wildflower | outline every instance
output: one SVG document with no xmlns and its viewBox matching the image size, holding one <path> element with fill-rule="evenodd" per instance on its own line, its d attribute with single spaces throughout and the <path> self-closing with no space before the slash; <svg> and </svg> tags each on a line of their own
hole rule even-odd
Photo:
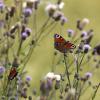
<svg viewBox="0 0 100 100">
<path fill-rule="evenodd" d="M 32 9 L 28 8 L 25 8 L 23 11 L 23 13 L 25 17 L 29 17 L 32 13 Z"/>
<path fill-rule="evenodd" d="M 0 9 L 1 13 L 2 13 L 5 6 L 3 2 L 4 1 L 0 1 Z"/>
<path fill-rule="evenodd" d="M 22 33 L 21 34 L 22 40 L 24 40 L 28 37 L 30 36 L 31 30 L 30 28 L 25 28 L 25 26 L 23 26 L 22 29 Z"/>
<path fill-rule="evenodd" d="M 32 31 L 30 28 L 25 28 L 25 31 L 28 35 L 29 36 Z"/>
<path fill-rule="evenodd" d="M 100 55 L 100 44 L 99 44 L 95 46 L 92 53 L 94 55 L 95 54 Z"/>
<path fill-rule="evenodd" d="M 83 49 L 84 53 L 89 53 L 87 52 L 91 49 L 90 45 L 86 44 L 83 46 Z"/>
<path fill-rule="evenodd" d="M 81 34 L 81 35 L 82 38 L 86 38 L 88 34 L 87 33 L 86 31 L 82 31 Z"/>
<path fill-rule="evenodd" d="M 59 10 L 63 9 L 64 5 L 64 2 L 59 2 L 58 4 L 58 8 Z"/>
<path fill-rule="evenodd" d="M 32 79 L 32 77 L 30 76 L 26 76 L 26 81 L 30 82 Z"/>
<path fill-rule="evenodd" d="M 46 83 L 49 90 L 53 89 L 52 88 L 53 82 L 52 84 L 52 79 L 47 79 L 47 83 Z"/>
<path fill-rule="evenodd" d="M 54 79 L 55 77 L 54 73 L 52 72 L 51 72 L 47 73 L 47 75 L 45 77 L 45 79 L 50 78 L 50 79 Z"/>
<path fill-rule="evenodd" d="M 5 72 L 5 68 L 2 66 L 0 66 L 0 75 L 1 75 Z"/>
<path fill-rule="evenodd" d="M 77 20 L 77 27 L 79 30 L 83 30 L 86 25 L 89 24 L 89 19 L 85 18 L 81 21 L 82 20 Z"/>
<path fill-rule="evenodd" d="M 40 92 L 41 90 L 42 95 L 48 95 L 49 93 L 48 86 L 45 81 L 41 81 L 40 88 Z"/>
<path fill-rule="evenodd" d="M 22 36 L 22 40 L 25 40 L 28 36 L 29 35 L 25 32 L 24 32 L 20 35 Z"/>
<path fill-rule="evenodd" d="M 73 31 L 75 30 L 69 29 L 67 31 L 69 37 L 70 37 L 74 36 L 75 32 Z"/>
<path fill-rule="evenodd" d="M 62 16 L 60 20 L 61 21 L 61 25 L 65 25 L 63 24 L 65 23 L 69 20 L 64 16 Z"/>
<path fill-rule="evenodd" d="M 27 6 L 27 3 L 25 2 L 24 1 L 22 6 L 24 10 Z"/>
<path fill-rule="evenodd" d="M 27 98 L 27 94 L 26 91 L 22 91 L 21 93 L 21 97 L 26 98 Z"/>
<path fill-rule="evenodd" d="M 84 18 L 82 21 L 82 23 L 85 25 L 90 23 L 88 22 L 90 22 L 88 18 Z"/>
<path fill-rule="evenodd" d="M 50 17 L 52 17 L 54 13 L 57 9 L 57 6 L 55 4 L 51 4 L 51 3 L 47 5 L 45 9 L 45 10 Z"/>
<path fill-rule="evenodd" d="M 61 80 L 61 76 L 59 75 L 54 75 L 56 81 L 60 81 Z"/>
<path fill-rule="evenodd" d="M 61 20 L 61 18 L 63 15 L 64 14 L 60 11 L 55 11 L 52 17 L 55 21 L 57 21 Z"/>
<path fill-rule="evenodd" d="M 86 74 L 85 72 L 85 77 L 88 79 L 92 77 L 92 73 L 88 72 Z"/>
<path fill-rule="evenodd" d="M 86 35 L 84 32 L 84 36 L 82 41 L 86 44 L 89 44 L 91 41 L 93 37 L 93 30 L 92 29 L 90 30 L 87 32 L 86 31 Z"/>
</svg>

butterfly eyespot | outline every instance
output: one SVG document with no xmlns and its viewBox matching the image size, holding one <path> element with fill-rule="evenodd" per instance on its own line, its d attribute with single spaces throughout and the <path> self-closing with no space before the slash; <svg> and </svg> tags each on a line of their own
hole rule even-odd
<svg viewBox="0 0 100 100">
<path fill-rule="evenodd" d="M 73 49 L 77 47 L 73 44 L 72 47 Z"/>
<path fill-rule="evenodd" d="M 60 38 L 60 35 L 56 34 L 56 38 Z"/>
</svg>

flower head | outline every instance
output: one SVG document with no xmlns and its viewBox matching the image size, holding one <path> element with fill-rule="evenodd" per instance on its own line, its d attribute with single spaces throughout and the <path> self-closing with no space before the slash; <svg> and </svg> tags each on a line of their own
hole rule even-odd
<svg viewBox="0 0 100 100">
<path fill-rule="evenodd" d="M 85 77 L 88 79 L 92 77 L 92 73 L 88 72 L 86 74 L 85 72 Z"/>
<path fill-rule="evenodd" d="M 54 75 L 56 81 L 60 81 L 61 80 L 61 76 L 59 75 Z"/>
<path fill-rule="evenodd" d="M 83 49 L 84 53 L 88 53 L 88 52 L 91 48 L 91 46 L 87 44 L 86 43 L 83 47 Z"/>
<path fill-rule="evenodd" d="M 69 29 L 67 31 L 69 37 L 70 37 L 74 36 L 75 32 L 73 31 L 75 30 Z"/>
<path fill-rule="evenodd" d="M 53 72 L 51 72 L 47 73 L 47 75 L 45 77 L 45 79 L 51 78 L 49 79 L 54 79 L 55 77 Z"/>
<path fill-rule="evenodd" d="M 28 81 L 28 82 L 32 80 L 32 77 L 30 76 L 26 76 L 26 81 Z"/>
<path fill-rule="evenodd" d="M 5 72 L 5 68 L 2 66 L 0 66 L 0 75 L 1 75 Z"/>
<path fill-rule="evenodd" d="M 95 46 L 92 53 L 94 55 L 95 54 L 100 55 L 100 44 L 99 44 Z"/>
</svg>

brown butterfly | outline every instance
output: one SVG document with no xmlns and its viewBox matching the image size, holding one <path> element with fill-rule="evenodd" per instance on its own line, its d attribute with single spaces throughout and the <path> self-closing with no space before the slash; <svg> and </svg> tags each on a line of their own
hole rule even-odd
<svg viewBox="0 0 100 100">
<path fill-rule="evenodd" d="M 16 67 L 12 67 L 9 74 L 8 79 L 9 80 L 13 80 L 17 75 L 18 74 L 17 69 Z"/>
<path fill-rule="evenodd" d="M 54 45 L 55 49 L 56 49 L 61 52 L 64 53 L 65 53 L 70 50 L 73 49 L 75 49 L 77 47 L 69 41 L 67 41 L 61 36 L 57 34 L 54 34 Z"/>
</svg>

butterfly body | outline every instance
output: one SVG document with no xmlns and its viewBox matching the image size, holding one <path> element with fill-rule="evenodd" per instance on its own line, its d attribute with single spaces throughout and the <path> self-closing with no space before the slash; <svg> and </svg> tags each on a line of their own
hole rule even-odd
<svg viewBox="0 0 100 100">
<path fill-rule="evenodd" d="M 8 78 L 9 80 L 13 80 L 17 75 L 18 73 L 16 67 L 12 67 L 9 74 Z"/>
<path fill-rule="evenodd" d="M 57 34 L 55 34 L 54 37 L 54 45 L 55 49 L 56 49 L 61 52 L 64 53 L 65 53 L 70 50 L 73 49 L 75 49 L 76 46 L 70 42 L 65 40 L 63 37 Z"/>
</svg>

